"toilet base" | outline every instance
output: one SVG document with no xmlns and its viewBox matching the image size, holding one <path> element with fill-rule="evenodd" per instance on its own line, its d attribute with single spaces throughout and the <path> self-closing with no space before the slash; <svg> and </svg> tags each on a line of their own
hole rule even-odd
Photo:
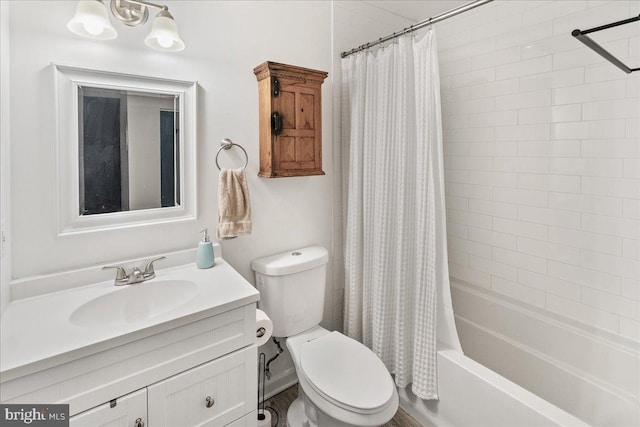
<svg viewBox="0 0 640 427">
<path fill-rule="evenodd" d="M 350 424 L 342 422 L 317 409 L 309 400 L 307 396 L 303 393 L 302 387 L 299 387 L 299 396 L 292 402 L 287 411 L 287 427 L 356 427 L 359 425 Z M 363 426 L 372 424 L 360 424 Z"/>
<path fill-rule="evenodd" d="M 308 419 L 305 414 L 304 405 L 303 399 L 299 395 L 290 405 L 287 411 L 287 427 L 315 427 L 315 425 L 312 425 Z"/>
</svg>

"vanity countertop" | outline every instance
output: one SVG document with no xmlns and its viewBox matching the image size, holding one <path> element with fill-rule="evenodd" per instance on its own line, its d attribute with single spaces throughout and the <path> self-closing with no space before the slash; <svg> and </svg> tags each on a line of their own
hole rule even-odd
<svg viewBox="0 0 640 427">
<path fill-rule="evenodd" d="M 112 280 L 91 285 L 14 301 L 7 308 L 0 321 L 0 382 L 7 381 L 121 345 L 259 301 L 259 292 L 222 258 L 216 258 L 216 265 L 209 269 L 197 269 L 194 263 L 156 271 L 156 278 L 143 283 L 116 287 Z M 172 308 L 153 316 L 129 321 L 110 322 L 107 318 L 103 323 L 98 318 L 92 326 L 79 325 L 71 319 L 79 310 L 97 298 L 110 298 L 112 293 L 126 291 L 136 287 L 135 293 L 143 292 L 145 288 L 164 281 L 187 281 L 195 284 L 189 297 Z M 105 313 L 95 312 L 96 316 L 105 316 Z"/>
</svg>

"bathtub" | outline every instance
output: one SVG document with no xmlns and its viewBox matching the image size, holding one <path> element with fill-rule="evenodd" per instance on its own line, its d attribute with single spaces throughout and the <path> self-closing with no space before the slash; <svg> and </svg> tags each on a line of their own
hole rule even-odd
<svg viewBox="0 0 640 427">
<path fill-rule="evenodd" d="M 424 401 L 415 397 L 408 389 L 399 390 L 401 406 L 425 426 L 485 427 L 558 426 L 611 426 L 628 427 L 640 425 L 640 406 L 638 402 L 640 370 L 637 346 L 615 337 L 580 328 L 564 319 L 553 318 L 522 305 L 455 279 L 451 279 L 451 287 L 457 330 L 465 353 L 439 345 L 437 357 L 439 401 Z"/>
<path fill-rule="evenodd" d="M 555 426 L 589 426 L 586 423 L 535 395 L 473 360 L 456 350 L 441 348 L 437 353 L 439 401 L 424 401 L 414 396 L 408 388 L 399 390 L 399 395 L 402 407 L 425 426 L 482 427 Z"/>
</svg>

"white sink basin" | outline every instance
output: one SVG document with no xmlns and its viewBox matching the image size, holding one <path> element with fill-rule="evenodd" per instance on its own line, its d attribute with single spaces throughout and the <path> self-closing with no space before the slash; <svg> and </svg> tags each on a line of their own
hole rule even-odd
<svg viewBox="0 0 640 427">
<path fill-rule="evenodd" d="M 150 281 L 138 284 L 124 286 L 114 291 L 86 302 L 71 313 L 70 320 L 73 324 L 84 327 L 90 327 L 113 326 L 133 323 L 154 317 L 169 311 L 193 298 L 197 292 L 197 285 L 191 281 L 183 280 L 150 280 Z"/>
</svg>

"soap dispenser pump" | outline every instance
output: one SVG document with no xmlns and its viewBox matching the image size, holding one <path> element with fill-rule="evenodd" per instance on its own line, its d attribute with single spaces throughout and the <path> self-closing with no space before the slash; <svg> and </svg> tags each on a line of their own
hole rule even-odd
<svg viewBox="0 0 640 427">
<path fill-rule="evenodd" d="M 213 267 L 215 263 L 214 251 L 213 250 L 213 245 L 209 238 L 208 231 L 209 230 L 205 229 L 200 231 L 203 233 L 203 239 L 199 243 L 197 251 L 196 263 L 197 267 L 201 269 L 205 269 Z"/>
</svg>

